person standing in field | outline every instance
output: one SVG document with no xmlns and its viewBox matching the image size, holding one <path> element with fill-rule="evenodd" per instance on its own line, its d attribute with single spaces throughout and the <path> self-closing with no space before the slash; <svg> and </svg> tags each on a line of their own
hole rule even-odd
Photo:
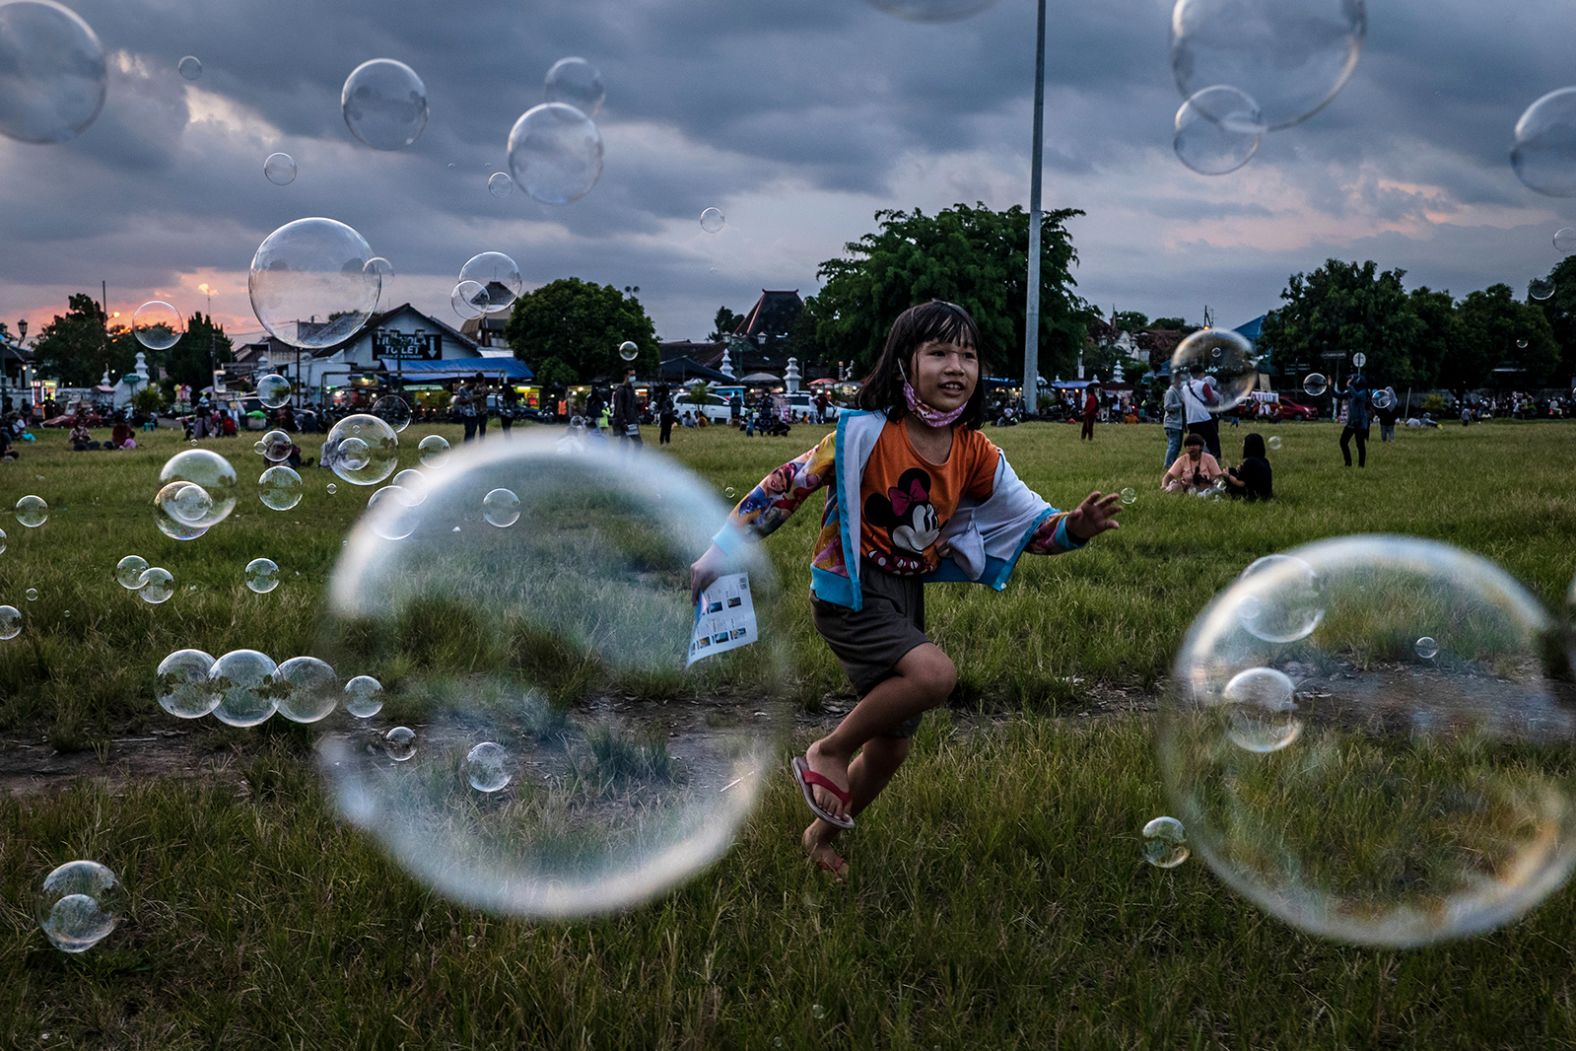
<svg viewBox="0 0 1576 1051">
<path fill-rule="evenodd" d="M 1080 440 L 1093 440 L 1094 434 L 1094 428 L 1099 412 L 1099 389 L 1097 385 L 1091 384 L 1085 391 L 1084 401 L 1082 411 L 1082 425 L 1080 435 Z"/>
<path fill-rule="evenodd" d="M 1180 453 L 1184 426 L 1184 409 L 1182 397 L 1175 381 L 1167 385 L 1163 398 L 1163 428 L 1167 442 L 1167 447 L 1164 460 L 1164 467 L 1168 471 Z"/>
<path fill-rule="evenodd" d="M 1358 453 L 1358 467 L 1364 469 L 1366 465 L 1366 446 L 1370 431 L 1370 393 L 1365 378 L 1358 372 L 1351 375 L 1344 390 L 1338 388 L 1334 393 L 1337 398 L 1344 398 L 1348 401 L 1346 421 L 1339 439 L 1339 443 L 1345 466 L 1349 468 L 1352 464 L 1350 445 L 1355 437 Z"/>
<path fill-rule="evenodd" d="M 1197 434 L 1202 438 L 1209 453 L 1218 461 L 1221 454 L 1218 421 L 1211 411 L 1219 402 L 1219 396 L 1211 380 L 1205 373 L 1203 364 L 1195 361 L 1189 367 L 1189 374 L 1181 383 L 1180 391 L 1183 402 L 1186 429 L 1189 434 Z"/>
<path fill-rule="evenodd" d="M 469 442 L 475 439 L 477 426 L 476 419 L 477 412 L 476 403 L 481 375 L 477 374 L 473 381 L 463 382 L 456 392 L 455 401 L 455 410 L 464 428 L 462 442 Z"/>
<path fill-rule="evenodd" d="M 772 471 L 737 505 L 707 551 L 691 566 L 693 599 L 730 567 L 730 555 L 777 530 L 816 489 L 829 489 L 811 564 L 811 605 L 815 627 L 844 668 L 860 699 L 837 727 L 791 761 L 792 776 L 814 818 L 800 838 L 805 852 L 818 867 L 843 879 L 848 867 L 833 843 L 877 797 L 904 762 L 924 711 L 945 704 L 957 679 L 953 662 L 925 633 L 923 588 L 928 581 L 971 581 L 1002 589 L 1022 552 L 1056 554 L 1080 548 L 1099 534 L 1118 527 L 1119 496 L 1093 492 L 1071 512 L 1057 511 L 1017 478 L 1002 453 L 979 429 L 985 420 L 979 331 L 966 310 L 949 302 L 933 301 L 906 310 L 893 324 L 880 357 L 858 394 L 858 409 L 840 413 L 839 426 L 810 450 Z"/>
<path fill-rule="evenodd" d="M 613 392 L 613 408 L 612 426 L 614 433 L 633 446 L 642 446 L 642 441 L 639 428 L 639 409 L 638 398 L 634 383 L 636 371 L 633 366 L 626 368 L 623 381 Z"/>
</svg>

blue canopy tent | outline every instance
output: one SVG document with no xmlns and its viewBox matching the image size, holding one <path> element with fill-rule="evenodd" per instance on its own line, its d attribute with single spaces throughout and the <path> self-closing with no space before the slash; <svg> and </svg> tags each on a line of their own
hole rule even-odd
<svg viewBox="0 0 1576 1051">
<path fill-rule="evenodd" d="M 534 379 L 534 371 L 525 363 L 515 358 L 497 357 L 477 357 L 436 360 L 405 360 L 399 368 L 400 375 L 418 381 L 441 382 L 469 378 L 479 373 L 490 379 L 523 382 Z"/>
</svg>

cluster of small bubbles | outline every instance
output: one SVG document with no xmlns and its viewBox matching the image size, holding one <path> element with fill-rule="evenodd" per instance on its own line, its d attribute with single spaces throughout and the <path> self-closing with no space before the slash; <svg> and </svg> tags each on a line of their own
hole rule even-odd
<svg viewBox="0 0 1576 1051">
<path fill-rule="evenodd" d="M 1120 490 L 1120 496 L 1121 502 L 1125 505 L 1131 505 L 1137 502 L 1138 496 L 1137 490 L 1131 487 L 1127 487 Z"/>
<path fill-rule="evenodd" d="M 0 78 L 7 86 L 0 100 L 0 133 L 19 141 L 37 144 L 63 143 L 76 137 L 96 119 L 106 96 L 107 72 L 103 48 L 91 27 L 76 14 L 52 0 L 21 0 L 0 5 Z"/>
<path fill-rule="evenodd" d="M 164 567 L 148 567 L 140 576 L 137 591 L 140 598 L 145 602 L 156 605 L 164 603 L 172 597 L 175 588 L 173 575 Z"/>
<path fill-rule="evenodd" d="M 1576 87 L 1566 87 L 1541 96 L 1525 110 L 1515 125 L 1511 162 L 1516 175 L 1527 188 L 1546 195 L 1564 197 L 1576 196 Z"/>
<path fill-rule="evenodd" d="M 460 285 L 473 281 L 483 289 L 484 296 L 478 304 L 484 314 L 498 313 L 509 309 L 523 290 L 524 279 L 517 262 L 502 252 L 486 251 L 475 255 L 466 261 L 459 273 Z"/>
<path fill-rule="evenodd" d="M 1228 85 L 1256 100 L 1266 129 L 1285 129 L 1307 119 L 1329 102 L 1349 80 L 1358 60 L 1366 30 L 1364 0 L 1284 0 L 1277 2 L 1230 0 L 1177 0 L 1172 12 L 1170 45 L 1172 70 L 1182 96 L 1187 98 L 1215 85 Z"/>
<path fill-rule="evenodd" d="M 277 666 L 273 660 L 261 652 L 249 649 L 229 651 L 215 661 L 210 671 L 209 686 L 218 699 L 212 713 L 214 718 L 226 725 L 242 728 L 256 726 L 266 721 L 276 712 L 280 697 L 285 691 L 277 679 Z"/>
<path fill-rule="evenodd" d="M 1282 447 L 1283 441 L 1281 437 L 1277 435 L 1269 438 L 1266 443 L 1269 449 L 1274 450 L 1278 450 Z"/>
<path fill-rule="evenodd" d="M 358 718 L 370 718 L 382 709 L 384 702 L 384 693 L 382 685 L 376 678 L 368 675 L 358 675 L 347 682 L 344 689 L 346 711 Z"/>
<path fill-rule="evenodd" d="M 1576 865 L 1576 803 L 1563 761 L 1576 741 L 1576 723 L 1545 671 L 1553 624 L 1537 600 L 1500 568 L 1477 556 L 1435 541 L 1393 536 L 1348 536 L 1317 542 L 1261 562 L 1213 600 L 1189 629 L 1174 668 L 1175 691 L 1163 705 L 1159 731 L 1160 764 L 1168 793 L 1199 854 L 1228 885 L 1283 921 L 1310 933 L 1359 944 L 1405 947 L 1488 931 L 1516 919 L 1562 884 Z M 1421 631 L 1449 623 L 1452 652 L 1436 662 L 1437 643 Z"/>
<path fill-rule="evenodd" d="M 46 876 L 35 899 L 35 919 L 54 948 L 74 954 L 88 951 L 116 929 L 125 907 L 125 893 L 115 874 L 103 864 L 87 860 L 77 860 L 58 866 Z"/>
<path fill-rule="evenodd" d="M 398 466 L 398 436 L 390 425 L 371 414 L 359 413 L 344 418 L 332 427 L 322 447 L 322 459 L 340 479 L 359 485 L 374 485 L 389 477 Z"/>
<path fill-rule="evenodd" d="M 1528 287 L 1528 295 L 1532 300 L 1545 301 L 1551 298 L 1557 289 L 1553 279 L 1541 277 L 1530 280 Z"/>
<path fill-rule="evenodd" d="M 280 687 L 279 694 L 278 712 L 288 720 L 303 724 L 315 723 L 329 715 L 338 704 L 341 689 L 335 671 L 327 662 L 313 656 L 299 656 L 288 659 L 277 667 L 276 680 Z"/>
<path fill-rule="evenodd" d="M 196 56 L 186 55 L 179 60 L 177 68 L 180 75 L 188 81 L 197 81 L 203 74 L 203 64 Z"/>
<path fill-rule="evenodd" d="M 430 488 L 430 484 L 426 476 L 420 471 L 414 468 L 407 468 L 396 473 L 391 480 L 391 485 L 403 489 L 415 504 L 419 504 L 424 501 Z"/>
<path fill-rule="evenodd" d="M 264 407 L 272 409 L 284 407 L 288 403 L 292 393 L 291 383 L 286 377 L 276 374 L 270 374 L 259 378 L 256 383 L 256 395 Z"/>
<path fill-rule="evenodd" d="M 193 719 L 208 715 L 218 704 L 220 699 L 210 683 L 210 673 L 215 662 L 213 657 L 204 651 L 189 648 L 171 652 L 158 666 L 156 672 L 156 695 L 159 705 L 168 713 L 179 718 Z"/>
<path fill-rule="evenodd" d="M 276 511 L 285 511 L 294 508 L 300 501 L 304 492 L 304 482 L 295 470 L 282 464 L 275 464 L 264 471 L 260 476 L 258 482 L 259 499 L 267 507 Z"/>
<path fill-rule="evenodd" d="M 496 198 L 503 198 L 508 196 L 513 192 L 514 186 L 512 178 L 506 172 L 498 171 L 493 173 L 488 177 L 487 186 L 488 192 Z"/>
<path fill-rule="evenodd" d="M 1553 244 L 1557 251 L 1567 255 L 1576 253 L 1576 228 L 1568 227 L 1562 227 L 1556 231 L 1553 237 Z"/>
<path fill-rule="evenodd" d="M 1417 639 L 1414 648 L 1418 656 L 1425 660 L 1432 660 L 1437 656 L 1439 649 L 1437 640 L 1429 636 L 1423 636 Z"/>
<path fill-rule="evenodd" d="M 386 394 L 377 398 L 371 406 L 371 414 L 384 422 L 397 433 L 402 432 L 408 427 L 413 417 L 413 412 L 408 402 L 397 394 Z"/>
<path fill-rule="evenodd" d="M 1226 412 L 1247 398 L 1257 381 L 1259 367 L 1250 341 L 1233 330 L 1202 329 L 1182 339 L 1170 359 L 1171 376 L 1211 413 Z"/>
<path fill-rule="evenodd" d="M 606 90 L 602 74 L 594 65 L 580 57 L 567 57 L 557 61 L 549 70 L 545 78 L 545 100 L 550 103 L 563 103 L 576 109 L 588 117 L 596 117 L 605 100 Z"/>
<path fill-rule="evenodd" d="M 47 521 L 49 513 L 48 504 L 42 498 L 35 495 L 27 495 L 20 498 L 16 503 L 14 509 L 17 520 L 22 526 L 29 528 L 36 528 L 41 526 Z"/>
<path fill-rule="evenodd" d="M 144 302 L 133 314 L 132 331 L 135 338 L 142 346 L 158 351 L 167 350 L 178 342 L 183 330 L 182 318 L 169 303 L 159 300 Z"/>
<path fill-rule="evenodd" d="M 1236 88 L 1224 85 L 1215 85 L 1203 89 L 1184 101 L 1174 116 L 1173 148 L 1179 160 L 1191 170 L 1206 176 L 1224 175 L 1243 167 L 1257 153 L 1265 131 L 1263 116 L 1254 100 Z"/>
<path fill-rule="evenodd" d="M 353 228 L 329 218 L 314 217 L 295 220 L 271 232 L 258 247 L 249 267 L 248 290 L 254 314 L 269 333 L 289 346 L 316 350 L 346 340 L 361 328 L 376 307 L 381 291 L 381 276 L 365 268 L 373 253 L 364 238 Z"/>
<path fill-rule="evenodd" d="M 252 560 L 245 566 L 244 577 L 247 588 L 256 594 L 266 594 L 276 589 L 279 583 L 279 567 L 274 561 L 265 557 L 260 557 Z"/>
<path fill-rule="evenodd" d="M 1321 397 L 1329 390 L 1329 380 L 1324 374 L 1317 372 L 1311 372 L 1304 378 L 1302 386 L 1304 393 L 1310 397 Z"/>
<path fill-rule="evenodd" d="M 421 503 L 408 491 L 399 485 L 390 485 L 377 489 L 368 500 L 367 525 L 378 535 L 387 540 L 403 540 L 415 529 L 415 517 L 410 512 Z"/>
<path fill-rule="evenodd" d="M 468 784 L 477 791 L 490 794 L 501 790 L 509 784 L 512 779 L 508 764 L 508 754 L 500 744 L 488 741 L 477 744 L 467 752 L 464 762 L 464 771 Z"/>
<path fill-rule="evenodd" d="M 33 588 L 29 587 L 24 593 L 25 597 L 28 602 L 36 602 L 39 596 L 39 592 L 37 588 Z"/>
<path fill-rule="evenodd" d="M 484 314 L 489 300 L 489 293 L 480 283 L 469 280 L 462 280 L 455 285 L 451 291 L 451 305 L 458 316 L 467 320 L 479 318 Z"/>
<path fill-rule="evenodd" d="M 425 85 L 415 71 L 403 63 L 392 59 L 374 59 L 361 64 L 348 76 L 342 88 L 341 107 L 346 125 L 356 138 L 375 149 L 396 150 L 409 146 L 420 136 L 428 121 L 429 107 Z"/>
<path fill-rule="evenodd" d="M 20 611 L 15 607 L 10 605 L 0 605 L 0 640 L 7 640 L 15 638 L 21 631 L 23 617 Z"/>
<path fill-rule="evenodd" d="M 1165 869 L 1174 868 L 1186 861 L 1190 854 L 1183 823 L 1172 817 L 1162 816 L 1149 820 L 1141 830 L 1144 841 L 1144 856 L 1147 863 L 1155 867 Z"/>
<path fill-rule="evenodd" d="M 596 124 L 580 109 L 563 103 L 549 102 L 535 107 L 522 114 L 510 131 L 507 144 L 509 170 L 514 182 L 539 203 L 558 205 L 571 203 L 588 193 L 600 178 L 603 166 L 603 141 Z"/>
<path fill-rule="evenodd" d="M 384 738 L 384 749 L 389 758 L 396 762 L 404 762 L 414 757 L 417 751 L 416 736 L 412 729 L 402 726 L 396 726 L 388 731 Z"/>
<path fill-rule="evenodd" d="M 699 220 L 702 230 L 707 233 L 714 234 L 720 232 L 725 225 L 725 217 L 721 210 L 715 207 L 706 207 L 700 214 Z"/>
<path fill-rule="evenodd" d="M 239 484 L 235 470 L 224 457 L 207 449 L 189 449 L 170 458 L 162 468 L 158 479 L 161 487 L 155 501 L 160 517 L 182 525 L 205 530 L 218 524 L 233 511 L 237 503 Z M 178 487 L 174 483 L 184 483 L 195 492 Z"/>
<path fill-rule="evenodd" d="M 514 525 L 521 517 L 521 501 L 516 493 L 506 488 L 495 488 L 487 493 L 482 501 L 484 518 L 490 524 L 499 528 L 505 528 Z"/>
<path fill-rule="evenodd" d="M 868 0 L 874 7 L 906 20 L 920 22 L 943 22 L 960 20 L 974 15 L 993 5 L 997 0 Z"/>
<path fill-rule="evenodd" d="M 149 563 L 140 556 L 132 554 L 124 557 L 118 561 L 115 570 L 115 577 L 120 586 L 128 590 L 138 590 L 142 585 L 142 573 L 149 568 Z"/>
<path fill-rule="evenodd" d="M 285 186 L 293 183 L 297 174 L 297 164 L 295 160 L 290 154 L 282 152 L 273 152 L 266 157 L 263 166 L 263 171 L 266 179 L 274 185 Z"/>
<path fill-rule="evenodd" d="M 440 435 L 430 434 L 421 439 L 418 444 L 418 455 L 420 463 L 424 466 L 431 468 L 438 466 L 450 448 L 450 443 Z"/>
</svg>

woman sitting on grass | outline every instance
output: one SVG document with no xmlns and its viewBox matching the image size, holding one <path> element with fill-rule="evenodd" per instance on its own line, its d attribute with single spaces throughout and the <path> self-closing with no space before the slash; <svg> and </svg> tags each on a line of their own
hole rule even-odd
<svg viewBox="0 0 1576 1051">
<path fill-rule="evenodd" d="M 999 449 L 978 430 L 985 420 L 978 329 L 966 310 L 936 300 L 905 311 L 893 324 L 880 358 L 859 394 L 859 409 L 840 413 L 837 427 L 813 449 L 774 470 L 739 503 L 704 555 L 691 568 L 695 597 L 723 573 L 739 546 L 772 533 L 815 489 L 829 487 L 810 571 L 814 625 L 843 666 L 860 699 L 835 729 L 792 760 L 793 777 L 815 819 L 802 833 L 803 848 L 818 867 L 842 879 L 848 867 L 832 842 L 876 798 L 904 761 L 924 711 L 945 704 L 957 679 L 953 661 L 924 634 L 923 584 L 932 580 L 973 581 L 1003 589 L 1020 553 L 1053 554 L 1075 549 L 1106 530 L 1117 528 L 1118 496 L 1092 492 L 1073 512 L 1057 512 L 1016 477 Z"/>
<path fill-rule="evenodd" d="M 1163 491 L 1181 493 L 1196 493 L 1209 490 L 1224 473 L 1215 457 L 1205 451 L 1205 439 L 1197 433 L 1189 433 L 1184 440 L 1182 453 L 1163 475 L 1161 485 Z"/>
<path fill-rule="evenodd" d="M 1239 497 L 1249 501 L 1273 499 L 1273 473 L 1267 458 L 1265 443 L 1261 435 L 1255 432 L 1245 436 L 1243 444 L 1243 460 L 1239 465 L 1230 469 L 1224 477 L 1227 494 L 1235 498 Z"/>
</svg>

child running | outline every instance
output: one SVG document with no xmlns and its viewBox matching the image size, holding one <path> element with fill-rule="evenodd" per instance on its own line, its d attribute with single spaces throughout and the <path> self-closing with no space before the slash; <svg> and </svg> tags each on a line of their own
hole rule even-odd
<svg viewBox="0 0 1576 1051">
<path fill-rule="evenodd" d="M 1098 534 L 1118 527 L 1119 496 L 1092 492 L 1073 512 L 1057 512 L 1016 477 L 1000 450 L 978 430 L 985 423 L 978 328 L 965 310 L 949 302 L 934 301 L 909 308 L 894 322 L 881 356 L 859 392 L 858 410 L 840 413 L 836 429 L 810 451 L 772 471 L 739 503 L 709 549 L 691 566 L 694 597 L 721 575 L 742 545 L 772 533 L 817 489 L 827 486 L 826 503 L 811 565 L 811 601 L 814 624 L 844 668 L 860 700 L 835 729 L 792 760 L 793 777 L 815 819 L 803 832 L 802 847 L 819 868 L 843 880 L 848 864 L 832 847 L 835 839 L 883 790 L 905 759 L 924 711 L 945 704 L 957 680 L 953 661 L 925 635 L 923 585 L 930 581 L 972 581 L 1003 589 L 1021 553 L 1052 554 L 1079 548 Z"/>
</svg>

